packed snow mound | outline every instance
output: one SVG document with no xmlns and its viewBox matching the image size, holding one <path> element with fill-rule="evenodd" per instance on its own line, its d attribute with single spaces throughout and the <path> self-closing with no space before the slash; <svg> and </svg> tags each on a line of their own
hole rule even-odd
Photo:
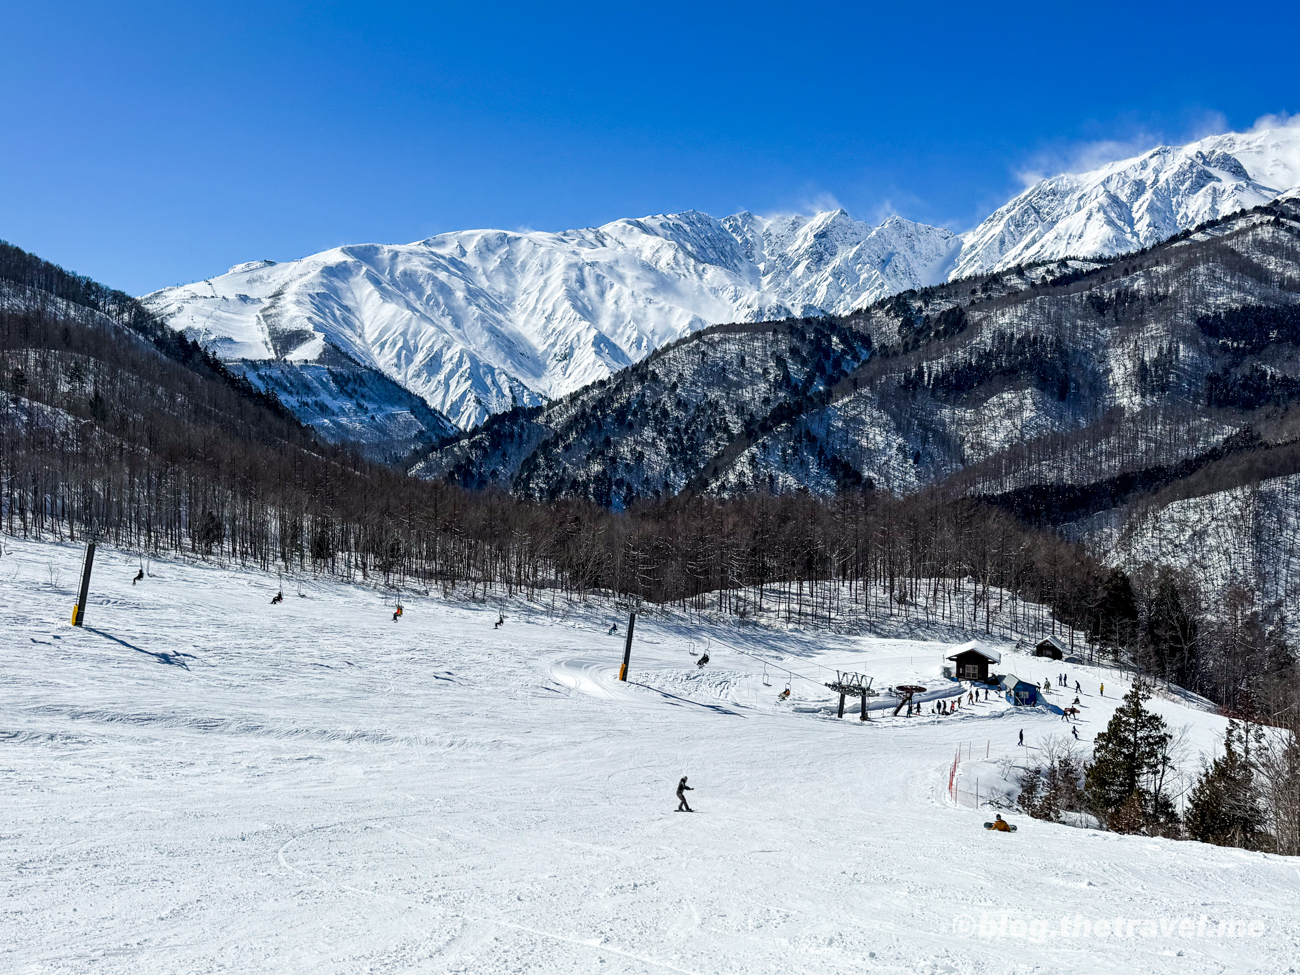
<svg viewBox="0 0 1300 975">
<path fill-rule="evenodd" d="M 1284 126 L 1251 132 L 1217 135 L 1183 146 L 1161 146 L 1140 155 L 1080 174 L 1063 174 L 1039 181 L 963 236 L 962 249 L 951 275 L 953 279 L 1030 262 L 1076 257 L 1107 257 L 1149 246 L 1196 225 L 1269 202 L 1300 183 L 1300 126 Z"/>
<path fill-rule="evenodd" d="M 839 210 L 808 217 L 761 218 L 745 212 L 721 221 L 696 211 L 615 221 L 600 227 L 554 233 L 483 230 L 448 233 L 408 245 L 349 245 L 286 263 L 252 262 L 219 277 L 145 296 L 147 306 L 225 359 L 316 361 L 331 346 L 388 375 L 466 428 L 512 405 L 530 405 L 571 392 L 642 359 L 657 347 L 710 324 L 846 312 L 886 295 L 943 280 L 959 242 L 952 232 L 893 218 L 874 228 Z"/>
</svg>

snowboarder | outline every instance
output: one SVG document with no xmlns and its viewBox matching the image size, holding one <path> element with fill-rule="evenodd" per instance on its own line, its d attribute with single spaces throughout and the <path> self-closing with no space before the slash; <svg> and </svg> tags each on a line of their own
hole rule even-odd
<svg viewBox="0 0 1300 975">
<path fill-rule="evenodd" d="M 1077 740 L 1081 740 L 1079 735 L 1077 726 L 1072 726 L 1073 737 Z"/>
<path fill-rule="evenodd" d="M 138 582 L 145 578 L 145 574 L 143 568 L 140 568 L 137 574 L 132 581 L 133 586 Z"/>
<path fill-rule="evenodd" d="M 1100 696 L 1104 696 L 1104 683 L 1103 683 L 1101 684 L 1100 685 Z"/>
<path fill-rule="evenodd" d="M 494 629 L 498 629 L 503 625 L 504 621 L 504 617 L 503 613 L 499 613 L 499 617 L 494 625 Z"/>
<path fill-rule="evenodd" d="M 618 631 L 617 623 L 611 625 L 611 626 L 607 632 L 607 635 L 616 635 Z"/>
<path fill-rule="evenodd" d="M 1020 729 L 1019 734 L 1018 746 L 1024 746 L 1023 729 Z"/>
<path fill-rule="evenodd" d="M 986 828 L 993 831 L 1012 832 L 1014 828 L 1003 819 L 1000 814 L 995 814 L 995 820 L 991 823 L 985 824 Z"/>
<path fill-rule="evenodd" d="M 393 614 L 392 619 L 395 623 L 403 614 L 403 608 L 400 603 L 397 604 Z"/>
<path fill-rule="evenodd" d="M 707 651 L 701 655 L 696 662 L 698 668 L 701 668 L 706 665 L 709 661 L 709 657 Z"/>
<path fill-rule="evenodd" d="M 1080 682 L 1076 680 L 1076 693 L 1081 693 L 1081 686 Z"/>
<path fill-rule="evenodd" d="M 680 811 L 693 812 L 684 795 L 685 791 L 695 791 L 687 785 L 687 776 L 683 776 L 679 782 L 676 792 L 679 799 L 679 805 L 676 811 Z"/>
<path fill-rule="evenodd" d="M 280 591 L 271 599 L 271 604 L 274 605 L 278 604 L 282 602 L 284 597 L 282 591 Z"/>
</svg>

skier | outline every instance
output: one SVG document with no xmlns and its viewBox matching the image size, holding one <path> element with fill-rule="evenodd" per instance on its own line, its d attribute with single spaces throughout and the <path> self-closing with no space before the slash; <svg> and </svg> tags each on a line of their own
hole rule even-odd
<svg viewBox="0 0 1300 975">
<path fill-rule="evenodd" d="M 1018 746 L 1024 746 L 1023 729 L 1020 729 L 1019 734 Z"/>
<path fill-rule="evenodd" d="M 274 605 L 278 604 L 282 602 L 284 597 L 282 591 L 280 591 L 271 599 L 271 604 Z"/>
<path fill-rule="evenodd" d="M 1100 696 L 1104 696 L 1104 683 L 1103 683 L 1101 684 L 1100 685 Z"/>
<path fill-rule="evenodd" d="M 994 822 L 986 826 L 986 828 L 995 831 L 1010 832 L 1012 827 L 1002 818 L 1000 814 L 996 814 Z"/>
<path fill-rule="evenodd" d="M 683 776 L 680 781 L 677 788 L 676 793 L 680 801 L 676 811 L 680 811 L 693 812 L 684 795 L 685 791 L 695 791 L 687 785 L 687 776 Z"/>
<path fill-rule="evenodd" d="M 402 616 L 403 612 L 403 608 L 400 603 L 397 604 L 393 614 L 392 619 L 395 623 Z"/>
<path fill-rule="evenodd" d="M 133 586 L 138 582 L 145 578 L 145 574 L 143 568 L 140 568 L 136 576 L 132 579 Z"/>
<path fill-rule="evenodd" d="M 1076 680 L 1076 693 L 1081 693 L 1081 686 L 1080 682 Z"/>
<path fill-rule="evenodd" d="M 709 657 L 707 651 L 701 655 L 701 656 L 696 662 L 698 668 L 701 668 L 706 665 L 709 661 Z"/>
<path fill-rule="evenodd" d="M 1077 740 L 1081 740 L 1078 732 L 1077 726 L 1072 726 L 1073 737 Z"/>
</svg>

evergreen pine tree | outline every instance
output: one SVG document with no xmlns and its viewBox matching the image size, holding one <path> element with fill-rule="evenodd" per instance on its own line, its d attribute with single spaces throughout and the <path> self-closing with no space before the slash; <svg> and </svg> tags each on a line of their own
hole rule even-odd
<svg viewBox="0 0 1300 975">
<path fill-rule="evenodd" d="M 1168 751 L 1172 738 L 1163 719 L 1143 706 L 1151 694 L 1143 681 L 1135 680 L 1122 705 L 1116 710 L 1105 731 L 1097 736 L 1093 760 L 1085 772 L 1085 795 L 1088 808 L 1112 829 L 1132 832 L 1143 827 L 1162 826 L 1176 818 L 1169 798 L 1164 788 L 1164 779 L 1171 767 Z"/>
<path fill-rule="evenodd" d="M 1230 721 L 1224 739 L 1224 754 L 1207 767 L 1192 792 L 1186 819 L 1187 833 L 1194 839 L 1218 845 L 1257 849 L 1264 837 L 1264 816 L 1250 758 L 1250 739 L 1246 728 L 1234 721 Z"/>
</svg>

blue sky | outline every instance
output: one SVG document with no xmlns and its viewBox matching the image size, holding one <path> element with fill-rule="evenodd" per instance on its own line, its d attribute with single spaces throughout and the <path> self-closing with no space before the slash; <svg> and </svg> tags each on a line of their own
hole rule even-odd
<svg viewBox="0 0 1300 975">
<path fill-rule="evenodd" d="M 1292 52 L 1300 4 L 786 4 L 348 3 L 53 3 L 0 5 L 0 238 L 135 294 L 208 276 L 246 259 L 289 259 L 347 242 L 402 242 L 467 227 L 559 229 L 694 207 L 711 213 L 796 211 L 836 204 L 872 222 L 892 213 L 964 230 L 1020 189 L 1026 174 L 1059 170 L 1086 158 L 1248 126 L 1262 114 L 1300 112 L 1300 88 Z"/>
</svg>

